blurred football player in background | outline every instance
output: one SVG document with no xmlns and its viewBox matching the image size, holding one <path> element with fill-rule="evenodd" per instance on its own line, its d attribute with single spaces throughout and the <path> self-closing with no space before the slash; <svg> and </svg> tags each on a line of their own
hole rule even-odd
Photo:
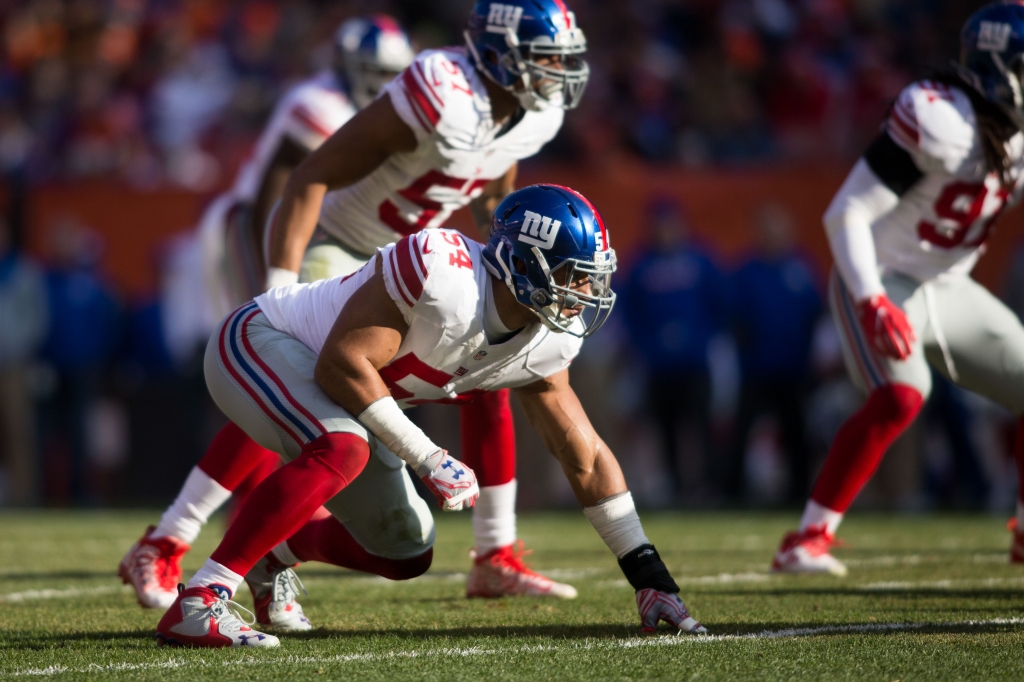
<svg viewBox="0 0 1024 682">
<path fill-rule="evenodd" d="M 918 414 L 933 385 L 929 365 L 955 383 L 999 403 L 1018 417 L 1016 456 L 1020 479 L 1011 562 L 1024 563 L 1024 348 L 1024 326 L 1006 306 L 969 276 L 1003 207 L 1020 199 L 1024 166 L 1024 3 L 1017 1 L 989 5 L 970 16 L 961 33 L 961 58 L 953 72 L 911 84 L 897 97 L 884 130 L 856 164 L 825 214 L 824 221 L 836 267 L 830 285 L 831 308 L 841 330 L 846 365 L 853 380 L 867 395 L 866 403 L 840 429 L 807 504 L 798 532 L 787 534 L 771 565 L 774 571 L 846 574 L 846 567 L 828 552 L 845 512 L 875 471 L 886 450 Z"/>
<path fill-rule="evenodd" d="M 215 323 L 240 304 L 262 292 L 266 275 L 261 244 L 269 210 L 280 197 L 289 173 L 361 108 L 370 105 L 379 89 L 410 63 L 414 54 L 407 38 L 392 18 L 380 15 L 346 21 L 334 36 L 334 65 L 291 88 L 277 105 L 250 156 L 241 169 L 233 187 L 210 204 L 197 228 L 201 245 L 208 301 Z M 181 575 L 180 561 L 211 514 L 234 494 L 237 502 L 280 464 L 278 455 L 255 444 L 231 422 L 218 433 L 204 458 L 194 467 L 181 492 L 162 517 L 127 554 L 118 569 L 123 580 L 134 587 L 141 606 L 165 609 L 175 598 Z"/>
</svg>

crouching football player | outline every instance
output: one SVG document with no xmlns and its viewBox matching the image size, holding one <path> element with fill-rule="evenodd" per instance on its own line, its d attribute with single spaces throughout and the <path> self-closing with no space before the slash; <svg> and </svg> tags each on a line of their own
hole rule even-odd
<svg viewBox="0 0 1024 682">
<path fill-rule="evenodd" d="M 634 589 L 643 629 L 650 632 L 662 620 L 686 632 L 705 632 L 678 597 L 679 589 L 643 531 L 617 461 L 591 425 L 568 382 L 568 367 L 585 338 L 601 326 L 615 303 L 609 280 L 616 264 L 601 217 L 584 197 L 564 187 L 537 184 L 512 193 L 496 207 L 486 247 L 443 228 L 425 230 L 379 250 L 375 258 L 351 276 L 273 289 L 231 314 L 211 340 L 206 355 L 207 384 L 218 406 L 257 442 L 291 460 L 254 489 L 216 551 L 185 587 L 157 626 L 158 643 L 207 647 L 278 645 L 277 637 L 253 630 L 232 611 L 230 599 L 246 574 L 277 565 L 316 560 L 399 579 L 420 576 L 431 564 L 434 529 L 429 511 L 414 492 L 405 464 L 421 477 L 445 511 L 474 505 L 479 490 L 474 472 L 431 441 L 401 411 L 422 401 L 464 402 L 490 390 L 514 387 L 529 419 L 560 463 L 587 517 L 612 551 Z M 281 590 L 274 607 L 299 609 L 293 590 Z M 310 518 L 322 504 L 332 515 Z"/>
</svg>

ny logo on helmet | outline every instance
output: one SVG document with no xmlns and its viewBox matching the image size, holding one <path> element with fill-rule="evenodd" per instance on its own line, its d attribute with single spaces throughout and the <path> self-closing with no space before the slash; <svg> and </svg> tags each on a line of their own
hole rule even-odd
<svg viewBox="0 0 1024 682">
<path fill-rule="evenodd" d="M 528 210 L 524 212 L 525 219 L 522 226 L 519 241 L 546 249 L 550 249 L 554 244 L 561 222 Z"/>
<path fill-rule="evenodd" d="M 523 12 L 523 8 L 518 6 L 493 3 L 490 6 L 487 22 L 487 32 L 505 34 L 507 29 L 511 29 L 513 33 L 518 32 L 518 28 Z"/>
<path fill-rule="evenodd" d="M 1012 29 L 1009 24 L 996 22 L 982 21 L 980 24 L 977 42 L 977 49 L 981 50 L 1001 52 L 1007 48 Z"/>
</svg>

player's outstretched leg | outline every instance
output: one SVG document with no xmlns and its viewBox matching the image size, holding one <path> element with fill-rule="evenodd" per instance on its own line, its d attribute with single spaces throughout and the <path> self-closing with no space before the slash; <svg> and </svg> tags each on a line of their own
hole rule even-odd
<svg viewBox="0 0 1024 682">
<path fill-rule="evenodd" d="M 226 601 L 231 598 L 246 574 L 277 545 L 294 534 L 305 525 L 321 505 L 346 487 L 365 467 L 369 457 L 369 447 L 365 440 L 350 433 L 328 433 L 304 445 L 298 457 L 269 476 L 249 496 L 218 548 L 189 582 L 186 590 L 179 594 L 158 627 L 158 638 L 166 641 L 175 640 L 176 644 L 205 647 L 226 645 L 212 642 L 203 631 L 195 634 L 171 626 L 187 616 L 187 610 L 199 608 L 195 599 L 187 609 L 183 601 L 194 594 L 207 598 L 203 592 L 193 593 L 192 588 L 211 588 Z"/>
<path fill-rule="evenodd" d="M 799 529 L 786 535 L 772 562 L 771 571 L 797 573 L 829 573 L 843 577 L 847 572 L 846 566 L 831 555 L 830 549 L 835 540 L 835 532 L 845 512 L 863 487 L 875 472 L 886 450 L 911 422 L 921 409 L 923 398 L 916 389 L 902 384 L 887 384 L 872 391 L 864 405 L 839 430 L 803 515 Z"/>
<path fill-rule="evenodd" d="M 509 595 L 551 596 L 572 599 L 578 594 L 573 586 L 556 582 L 531 570 L 522 560 L 525 553 L 517 536 L 515 507 L 517 483 L 515 477 L 515 436 L 508 389 L 484 394 L 472 402 L 462 406 L 460 415 L 463 459 L 477 474 L 480 487 L 480 496 L 473 511 L 474 547 L 471 556 L 473 563 L 467 582 L 467 597 L 485 597 L 494 598 Z"/>
<path fill-rule="evenodd" d="M 264 477 L 278 465 L 278 455 L 257 445 L 236 425 L 228 423 L 215 437 L 203 458 L 192 470 L 174 503 L 164 513 L 158 526 L 149 526 L 140 540 L 131 547 L 120 563 L 118 572 L 124 583 L 133 585 L 139 603 L 142 607 L 167 609 L 177 597 L 177 586 L 182 577 L 181 560 L 211 515 L 232 495 L 232 491 L 257 472 Z"/>
</svg>

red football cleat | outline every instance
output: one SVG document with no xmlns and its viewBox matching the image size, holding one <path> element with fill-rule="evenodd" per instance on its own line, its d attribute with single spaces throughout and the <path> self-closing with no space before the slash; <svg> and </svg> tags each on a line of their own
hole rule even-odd
<svg viewBox="0 0 1024 682">
<path fill-rule="evenodd" d="M 1020 528 L 1015 516 L 1007 521 L 1007 529 L 1013 533 L 1013 539 L 1010 550 L 1010 564 L 1024 564 L 1024 529 Z"/>
<path fill-rule="evenodd" d="M 771 567 L 771 572 L 800 573 L 827 573 L 841 577 L 847 574 L 847 567 L 830 553 L 830 548 L 837 542 L 834 536 L 826 531 L 824 525 L 820 526 L 812 526 L 801 532 L 797 531 L 789 533 L 784 537 L 782 543 L 773 560 Z"/>
<path fill-rule="evenodd" d="M 521 540 L 514 545 L 497 548 L 483 555 L 477 556 L 475 551 L 470 553 L 475 562 L 467 580 L 467 598 L 479 597 L 492 598 L 521 595 L 534 596 L 551 596 L 569 599 L 577 597 L 577 591 L 573 586 L 556 582 L 531 570 L 523 563 L 522 558 L 525 554 Z"/>
<path fill-rule="evenodd" d="M 157 626 L 157 645 L 184 647 L 214 648 L 248 646 L 265 647 L 276 647 L 280 643 L 277 637 L 254 630 L 233 612 L 231 608 L 245 609 L 230 600 L 231 591 L 220 585 L 183 589 Z"/>
<path fill-rule="evenodd" d="M 190 549 L 189 545 L 173 537 L 150 538 L 150 534 L 155 530 L 155 526 L 149 526 L 143 537 L 130 548 L 120 563 L 118 573 L 125 584 L 131 584 L 136 592 L 138 603 L 145 608 L 168 609 L 178 596 L 177 587 L 182 577 L 181 560 L 184 554 Z"/>
</svg>

